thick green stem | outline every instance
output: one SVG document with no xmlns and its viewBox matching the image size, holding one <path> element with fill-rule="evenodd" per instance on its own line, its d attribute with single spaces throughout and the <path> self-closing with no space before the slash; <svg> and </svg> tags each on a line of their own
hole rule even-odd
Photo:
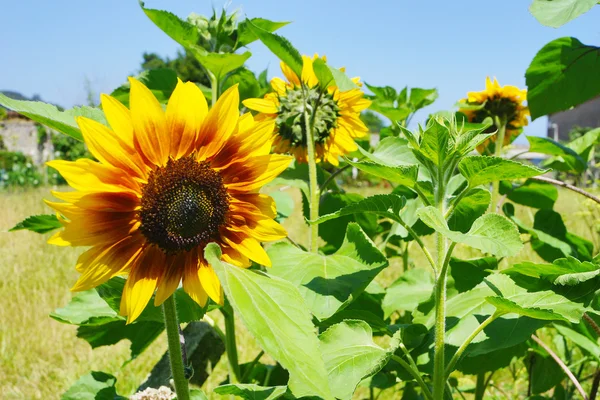
<svg viewBox="0 0 600 400">
<path fill-rule="evenodd" d="M 392 359 L 402 366 L 403 368 L 413 376 L 421 388 L 425 396 L 429 400 L 433 400 L 433 397 L 429 388 L 425 383 L 422 378 L 418 370 L 413 369 L 408 363 L 398 356 L 392 354 Z"/>
<path fill-rule="evenodd" d="M 481 323 L 461 345 L 448 364 L 445 371 L 446 378 L 451 374 L 456 364 L 459 360 L 461 356 L 469 345 L 481 331 L 497 318 L 503 314 L 501 313 L 494 313 Z"/>
<path fill-rule="evenodd" d="M 162 307 L 167 335 L 168 347 L 168 352 L 170 360 L 171 371 L 178 400 L 189 400 L 190 396 L 189 392 L 188 381 L 185 376 L 185 372 L 180 341 L 179 326 L 174 295 L 172 295 L 164 301 Z"/>
<path fill-rule="evenodd" d="M 208 74 L 209 76 L 211 87 L 211 105 L 214 106 L 218 98 L 218 92 L 219 90 L 218 85 L 218 81 L 215 75 L 209 72 Z"/>
<path fill-rule="evenodd" d="M 433 384 L 433 392 L 434 400 L 442 400 L 444 397 L 446 379 L 445 372 L 445 357 L 444 353 L 445 341 L 445 315 L 446 287 L 447 269 L 449 262 L 450 256 L 455 245 L 454 242 L 446 252 L 446 239 L 441 233 L 437 233 L 436 237 L 437 245 L 437 266 L 438 276 L 436 277 L 435 294 L 435 322 L 434 361 Z M 436 192 L 436 205 L 441 214 L 445 215 L 445 183 L 443 169 L 439 167 Z"/>
<path fill-rule="evenodd" d="M 221 310 L 224 317 L 225 327 L 225 341 L 226 349 L 230 370 L 230 383 L 237 383 L 241 382 L 241 374 L 239 364 L 236 341 L 235 330 L 235 323 L 234 312 L 230 304 L 226 303 Z"/>
<path fill-rule="evenodd" d="M 475 395 L 474 399 L 477 400 L 483 400 L 483 397 L 485 392 L 486 386 L 485 373 L 481 372 L 477 375 L 476 387 L 475 390 Z"/>
<path fill-rule="evenodd" d="M 495 123 L 498 130 L 497 137 L 495 144 L 495 157 L 502 157 L 506 128 L 506 123 L 505 119 L 496 118 Z M 490 207 L 490 212 L 494 213 L 498 212 L 496 211 L 499 195 L 499 181 L 494 181 L 493 184 L 492 195 Z"/>
<path fill-rule="evenodd" d="M 307 154 L 309 170 L 309 192 L 310 197 L 309 202 L 310 218 L 311 222 L 317 220 L 319 216 L 319 211 L 320 193 L 317 178 L 317 172 L 315 147 L 314 138 L 314 124 L 309 115 L 306 103 L 304 115 L 307 138 Z M 309 234 L 309 252 L 318 253 L 318 224 L 311 224 Z"/>
</svg>

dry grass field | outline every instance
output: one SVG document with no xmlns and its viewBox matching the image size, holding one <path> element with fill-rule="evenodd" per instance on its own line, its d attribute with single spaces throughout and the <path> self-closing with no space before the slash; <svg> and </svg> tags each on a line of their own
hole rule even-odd
<svg viewBox="0 0 600 400">
<path fill-rule="evenodd" d="M 8 233 L 8 229 L 29 215 L 50 212 L 41 199 L 49 197 L 47 188 L 27 191 L 0 193 L 0 399 L 57 399 L 79 377 L 91 369 L 104 371 L 117 376 L 119 393 L 131 394 L 166 349 L 165 337 L 161 337 L 143 354 L 134 361 L 124 365 L 128 357 L 128 342 L 92 350 L 86 341 L 75 338 L 76 327 L 59 323 L 47 316 L 51 311 L 68 303 L 70 296 L 69 287 L 76 281 L 75 261 L 81 250 L 46 245 L 47 236 L 24 231 Z M 556 209 L 563 213 L 568 228 L 574 233 L 590 239 L 595 235 L 590 228 L 590 216 L 579 213 L 584 210 L 583 200 L 567 191 L 561 191 Z M 241 363 L 252 360 L 260 349 L 240 325 L 238 336 Z M 300 202 L 297 200 L 294 214 L 285 224 L 294 239 L 303 242 L 307 231 L 300 213 Z M 225 378 L 227 369 L 224 356 L 204 388 L 209 392 Z M 377 278 L 385 285 L 391 283 L 399 274 L 398 264 L 394 263 Z M 517 259 L 540 259 L 526 247 Z M 477 256 L 475 252 L 457 248 L 456 256 L 463 257 Z M 525 223 L 532 221 L 533 213 L 523 209 L 520 216 Z M 423 265 L 420 253 L 416 248 L 412 255 L 415 266 Z M 383 189 L 367 188 L 359 190 L 365 195 L 373 194 Z M 211 313 L 211 317 L 222 324 L 219 311 Z"/>
</svg>

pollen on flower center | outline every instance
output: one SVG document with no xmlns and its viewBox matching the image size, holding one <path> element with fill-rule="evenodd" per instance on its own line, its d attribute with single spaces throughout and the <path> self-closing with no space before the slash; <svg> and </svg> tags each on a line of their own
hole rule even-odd
<svg viewBox="0 0 600 400">
<path fill-rule="evenodd" d="M 219 229 L 225 222 L 227 213 L 229 209 L 229 197 L 223 183 L 221 175 L 210 167 L 208 162 L 197 162 L 193 155 L 181 159 L 171 160 L 163 167 L 159 167 L 150 174 L 147 182 L 142 189 L 141 209 L 138 214 L 141 222 L 140 230 L 149 242 L 158 246 L 167 253 L 171 254 L 183 251 L 188 251 L 217 238 L 219 233 Z"/>
<path fill-rule="evenodd" d="M 287 91 L 286 96 L 279 96 L 279 111 L 277 117 L 277 125 L 279 128 L 279 135 L 285 139 L 289 140 L 292 146 L 307 146 L 307 139 L 304 115 L 305 100 L 301 88 L 295 88 Z M 323 143 L 329 138 L 331 129 L 336 127 L 340 109 L 332 95 L 328 93 L 320 94 L 317 88 L 307 89 L 307 97 L 306 102 L 308 107 L 314 107 L 318 104 L 315 116 L 315 143 Z"/>
</svg>

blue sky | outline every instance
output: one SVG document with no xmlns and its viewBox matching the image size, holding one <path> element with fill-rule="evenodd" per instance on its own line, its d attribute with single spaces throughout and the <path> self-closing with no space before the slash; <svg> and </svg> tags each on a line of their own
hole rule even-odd
<svg viewBox="0 0 600 400">
<path fill-rule="evenodd" d="M 564 36 L 573 36 L 588 44 L 600 45 L 600 6 L 557 30 L 542 26 L 528 13 L 528 1 L 485 1 L 463 0 L 451 2 L 407 1 L 304 0 L 300 1 L 266 0 L 236 0 L 229 3 L 179 0 L 147 0 L 146 7 L 167 9 L 184 18 L 191 12 L 209 14 L 212 6 L 219 9 L 226 4 L 229 10 L 240 9 L 243 16 L 293 22 L 279 31 L 302 52 L 326 54 L 330 63 L 336 66 L 346 66 L 348 73 L 374 85 L 390 85 L 394 87 L 437 87 L 440 94 L 439 100 L 414 119 L 424 119 L 429 112 L 451 108 L 467 91 L 483 89 L 486 75 L 496 76 L 501 84 L 525 85 L 524 73 L 535 53 L 548 41 Z M 89 80 L 95 93 L 111 91 L 125 81 L 127 76 L 138 72 L 142 53 L 146 51 L 168 56 L 176 55 L 179 46 L 152 24 L 134 0 L 77 1 L 73 0 L 49 1 L 22 0 L 3 3 L 0 27 L 0 90 L 14 90 L 29 96 L 39 94 L 45 100 L 68 107 L 85 102 L 84 81 Z M 280 74 L 278 61 L 261 43 L 253 43 L 248 49 L 254 54 L 247 64 L 251 70 L 261 71 L 268 66 L 270 77 Z M 544 117 L 526 128 L 526 135 L 545 135 L 546 122 Z"/>
</svg>

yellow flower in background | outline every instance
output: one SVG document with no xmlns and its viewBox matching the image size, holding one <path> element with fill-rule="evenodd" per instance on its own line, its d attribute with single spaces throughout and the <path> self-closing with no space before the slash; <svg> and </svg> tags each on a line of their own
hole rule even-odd
<svg viewBox="0 0 600 400">
<path fill-rule="evenodd" d="M 486 89 L 479 92 L 468 92 L 468 98 L 460 101 L 467 106 L 459 108 L 459 111 L 467 116 L 469 122 L 475 122 L 479 123 L 490 116 L 495 122 L 497 118 L 506 123 L 506 129 L 503 146 L 508 145 L 522 132 L 522 128 L 528 124 L 529 109 L 523 103 L 527 98 L 527 91 L 512 85 L 500 86 L 496 79 L 492 81 L 488 76 L 486 79 Z M 478 147 L 478 151 L 482 153 L 489 149 L 490 139 Z M 496 142 L 496 136 L 492 136 L 491 141 Z M 492 126 L 491 129 L 499 129 Z"/>
<path fill-rule="evenodd" d="M 292 153 L 299 162 L 307 162 L 307 132 L 304 120 L 304 99 L 302 91 L 302 82 L 307 88 L 307 101 L 309 105 L 319 104 L 315 118 L 315 154 L 318 162 L 328 162 L 334 165 L 339 165 L 338 158 L 358 149 L 354 139 L 367 136 L 368 129 L 360 119 L 360 113 L 370 105 L 370 101 L 363 98 L 364 93 L 358 88 L 341 92 L 336 85 L 329 86 L 326 93 L 321 94 L 318 86 L 319 81 L 313 70 L 313 62 L 319 55 L 313 57 L 303 56 L 303 66 L 300 78 L 285 63 L 281 62 L 281 69 L 287 80 L 275 78 L 270 82 L 274 92 L 265 95 L 263 99 L 247 99 L 242 103 L 248 108 L 259 112 L 256 120 L 267 120 L 276 122 L 274 145 L 274 153 Z M 352 78 L 354 82 L 359 85 L 359 78 Z"/>
<path fill-rule="evenodd" d="M 91 289 L 118 275 L 128 274 L 121 301 L 121 312 L 131 322 L 139 316 L 156 290 L 155 305 L 159 305 L 173 293 L 181 282 L 185 291 L 200 305 L 206 304 L 208 296 L 219 304 L 223 302 L 223 292 L 216 274 L 203 257 L 203 249 L 210 241 L 219 244 L 225 261 L 241 267 L 248 267 L 252 260 L 269 267 L 270 261 L 260 242 L 284 238 L 287 232 L 273 219 L 276 215 L 274 199 L 257 191 L 287 167 L 292 157 L 270 154 L 274 121 L 256 122 L 250 113 L 240 116 L 238 86 L 226 90 L 209 112 L 205 97 L 196 85 L 179 81 L 164 111 L 150 90 L 131 77 L 130 110 L 110 96 L 102 95 L 102 107 L 111 128 L 81 116 L 77 121 L 90 152 L 99 160 L 52 161 L 47 164 L 58 170 L 76 192 L 53 192 L 54 196 L 65 202 L 46 202 L 59 213 L 64 229 L 53 236 L 48 242 L 60 246 L 91 246 L 78 259 L 76 269 L 82 274 L 71 290 L 78 291 Z"/>
</svg>

